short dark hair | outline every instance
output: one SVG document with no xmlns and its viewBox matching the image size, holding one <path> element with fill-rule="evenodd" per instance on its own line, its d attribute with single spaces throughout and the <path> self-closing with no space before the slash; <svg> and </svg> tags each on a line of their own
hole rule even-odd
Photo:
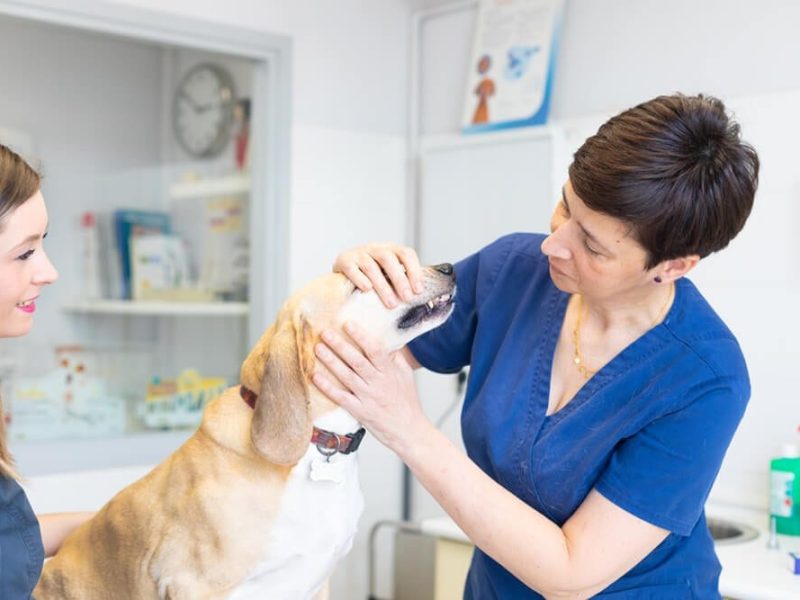
<svg viewBox="0 0 800 600">
<path fill-rule="evenodd" d="M 569 169 L 569 177 L 575 193 L 591 209 L 622 220 L 631 226 L 632 234 L 648 253 L 647 270 L 665 260 L 696 254 L 702 258 L 727 246 L 743 227 L 751 211 L 758 181 L 759 159 L 753 147 L 740 139 L 740 126 L 728 116 L 724 104 L 715 97 L 675 95 L 657 97 L 625 111 L 609 120 L 579 148 Z"/>
</svg>

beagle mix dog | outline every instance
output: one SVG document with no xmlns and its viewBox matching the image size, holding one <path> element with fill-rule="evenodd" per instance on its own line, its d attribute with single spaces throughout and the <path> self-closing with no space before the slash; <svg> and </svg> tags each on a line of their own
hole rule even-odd
<svg viewBox="0 0 800 600">
<path fill-rule="evenodd" d="M 326 274 L 290 298 L 241 366 L 241 385 L 229 388 L 206 407 L 201 426 L 182 446 L 146 476 L 121 491 L 90 520 L 71 534 L 55 557 L 48 561 L 33 596 L 38 600 L 168 599 L 173 600 L 254 599 L 295 600 L 327 597 L 327 581 L 336 563 L 351 547 L 363 505 L 354 453 L 365 431 L 350 415 L 326 398 L 309 382 L 315 368 L 314 348 L 324 327 L 341 331 L 345 321 L 355 321 L 391 349 L 399 349 L 415 337 L 443 323 L 452 312 L 455 281 L 451 264 L 425 268 L 425 291 L 411 302 L 388 310 L 374 292 L 361 293 L 342 274 Z"/>
</svg>

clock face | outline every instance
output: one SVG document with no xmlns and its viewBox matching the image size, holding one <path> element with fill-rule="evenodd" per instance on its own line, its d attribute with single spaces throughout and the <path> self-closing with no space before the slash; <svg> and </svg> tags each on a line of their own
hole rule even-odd
<svg viewBox="0 0 800 600">
<path fill-rule="evenodd" d="M 233 121 L 233 110 L 235 99 L 232 77 L 219 66 L 206 63 L 195 66 L 185 74 L 177 88 L 173 103 L 173 117 L 176 136 L 182 147 L 190 154 L 197 157 L 209 157 L 218 154 L 228 142 Z"/>
</svg>

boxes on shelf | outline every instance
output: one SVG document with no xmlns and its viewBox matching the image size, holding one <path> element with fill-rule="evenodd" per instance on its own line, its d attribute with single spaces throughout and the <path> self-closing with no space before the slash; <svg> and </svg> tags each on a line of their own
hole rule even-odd
<svg viewBox="0 0 800 600">
<path fill-rule="evenodd" d="M 132 298 L 136 300 L 161 299 L 167 297 L 174 291 L 188 288 L 190 279 L 187 251 L 183 240 L 177 236 L 166 234 L 135 235 L 130 241 L 131 282 Z"/>
<path fill-rule="evenodd" d="M 202 198 L 176 198 L 172 204 L 172 214 L 176 232 L 187 241 L 191 250 L 192 269 L 197 275 L 197 287 L 208 291 L 216 300 L 229 301 L 248 301 L 249 266 L 248 202 L 246 193 L 215 194 Z"/>
<path fill-rule="evenodd" d="M 203 262 L 200 277 L 201 282 L 220 299 L 232 301 L 246 301 L 248 294 L 249 262 L 249 242 L 246 226 L 246 211 L 247 205 L 243 197 L 218 197 L 206 203 L 206 234 L 202 257 Z"/>
<path fill-rule="evenodd" d="M 9 399 L 9 438 L 13 441 L 33 441 L 110 436 L 123 434 L 127 430 L 130 377 L 120 377 L 121 373 L 135 373 L 137 363 L 147 360 L 147 353 L 128 350 L 68 345 L 55 347 L 54 361 L 38 374 L 17 372 L 11 380 Z"/>
<path fill-rule="evenodd" d="M 195 369 L 186 369 L 175 380 L 164 380 L 156 378 L 148 385 L 145 400 L 137 405 L 137 415 L 145 427 L 151 429 L 169 429 L 195 427 L 200 424 L 204 408 L 208 402 L 222 393 L 228 385 L 227 379 L 220 377 L 202 377 Z"/>
<path fill-rule="evenodd" d="M 114 232 L 115 240 L 119 254 L 122 289 L 122 299 L 133 299 L 133 283 L 132 278 L 133 264 L 131 259 L 134 239 L 147 235 L 169 234 L 171 230 L 171 219 L 168 213 L 157 211 L 133 210 L 120 209 L 113 212 Z"/>
<path fill-rule="evenodd" d="M 247 243 L 240 244 L 234 238 L 243 226 L 241 222 L 241 206 L 235 201 L 232 206 L 225 200 L 221 205 L 213 202 L 210 215 L 203 206 L 202 215 L 193 218 L 197 223 L 189 223 L 188 229 L 197 228 L 201 233 L 201 238 L 189 240 L 173 232 L 171 214 L 158 211 L 121 209 L 107 213 L 91 214 L 96 223 L 98 263 L 103 298 L 114 300 L 123 299 L 141 301 L 184 302 L 212 302 L 218 300 L 237 300 L 246 297 L 247 273 Z M 84 289 L 85 300 L 96 299 L 97 295 L 88 295 Z M 207 236 L 206 229 L 214 233 Z"/>
</svg>

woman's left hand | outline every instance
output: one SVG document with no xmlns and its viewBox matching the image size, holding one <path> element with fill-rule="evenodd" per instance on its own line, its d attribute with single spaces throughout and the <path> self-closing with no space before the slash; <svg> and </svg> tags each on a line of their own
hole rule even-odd
<svg viewBox="0 0 800 600">
<path fill-rule="evenodd" d="M 356 325 L 350 323 L 345 325 L 345 332 L 355 341 L 355 346 L 333 330 L 322 331 L 322 342 L 315 347 L 316 356 L 338 380 L 345 389 L 341 389 L 324 373 L 317 371 L 312 379 L 318 389 L 357 419 L 382 443 L 402 456 L 404 450 L 426 427 L 431 426 L 420 406 L 411 368 L 400 351 L 388 353 L 380 343 Z"/>
</svg>

